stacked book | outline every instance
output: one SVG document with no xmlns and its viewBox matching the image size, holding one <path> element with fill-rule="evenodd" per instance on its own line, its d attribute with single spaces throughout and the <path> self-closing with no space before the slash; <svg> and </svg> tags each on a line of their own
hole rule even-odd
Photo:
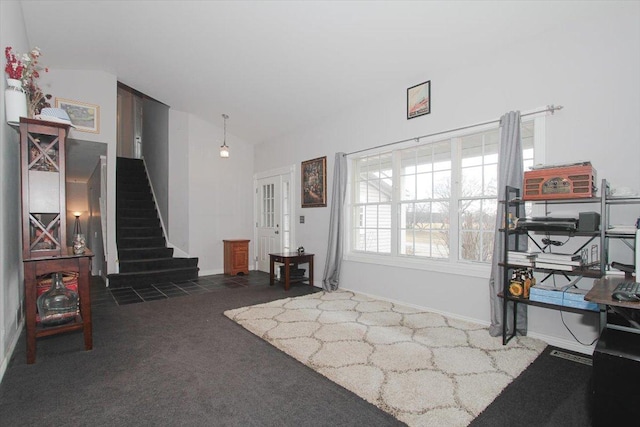
<svg viewBox="0 0 640 427">
<path fill-rule="evenodd" d="M 536 258 L 535 267 L 545 269 L 567 271 L 571 271 L 584 265 L 580 254 L 545 253 L 540 253 Z"/>
<path fill-rule="evenodd" d="M 508 264 L 526 267 L 534 267 L 536 258 L 539 252 L 528 252 L 512 251 L 508 251 Z"/>
</svg>

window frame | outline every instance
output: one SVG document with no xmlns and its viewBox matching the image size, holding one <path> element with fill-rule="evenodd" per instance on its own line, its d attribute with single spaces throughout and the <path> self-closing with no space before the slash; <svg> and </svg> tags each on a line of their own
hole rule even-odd
<svg viewBox="0 0 640 427">
<path fill-rule="evenodd" d="M 401 255 L 398 247 L 399 229 L 397 214 L 399 205 L 403 202 L 399 196 L 400 188 L 399 184 L 400 176 L 394 173 L 399 170 L 400 157 L 395 152 L 416 146 L 416 140 L 395 144 L 391 147 L 385 146 L 363 152 L 358 152 L 358 156 L 348 157 L 351 171 L 356 160 L 362 157 L 392 153 L 392 161 L 394 170 L 393 181 L 393 194 L 391 206 L 391 239 L 392 249 L 390 254 L 371 253 L 354 250 L 354 221 L 352 217 L 355 204 L 353 198 L 355 186 L 353 171 L 348 174 L 346 201 L 343 220 L 345 225 L 344 244 L 345 250 L 343 259 L 349 261 L 423 270 L 449 274 L 453 271 L 459 275 L 489 278 L 492 263 L 487 262 L 459 260 L 458 248 L 459 242 L 459 215 L 452 215 L 452 222 L 450 226 L 451 233 L 455 233 L 455 237 L 451 239 L 450 251 L 456 251 L 444 259 L 426 258 L 420 258 L 409 255 Z M 531 114 L 523 113 L 522 123 L 533 121 L 534 137 L 534 164 L 544 163 L 546 140 L 546 112 Z M 455 146 L 453 140 L 499 128 L 499 121 L 490 123 L 473 126 L 468 126 L 461 130 L 439 133 L 435 136 L 420 138 L 420 145 L 436 143 L 445 140 L 452 140 L 452 147 Z M 461 157 L 452 159 L 452 197 L 450 202 L 457 212 L 460 201 L 459 186 L 456 180 L 460 177 Z"/>
</svg>

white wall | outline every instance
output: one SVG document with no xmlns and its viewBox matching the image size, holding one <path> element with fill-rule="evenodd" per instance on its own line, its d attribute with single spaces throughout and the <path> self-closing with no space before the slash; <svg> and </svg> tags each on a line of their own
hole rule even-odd
<svg viewBox="0 0 640 427">
<path fill-rule="evenodd" d="M 170 201 L 176 214 L 171 216 L 172 221 L 188 222 L 188 243 L 189 255 L 199 257 L 200 275 L 223 273 L 223 239 L 251 239 L 253 235 L 253 146 L 230 134 L 232 124 L 227 125 L 227 144 L 230 148 L 230 157 L 225 159 L 219 157 L 219 146 L 222 145 L 223 133 L 222 127 L 211 124 L 194 115 L 188 115 L 188 119 L 174 113 L 170 123 L 180 126 L 187 126 L 188 142 L 180 141 L 171 141 L 171 145 L 178 144 L 183 149 L 188 150 L 188 165 L 186 171 L 188 178 L 188 209 L 181 211 L 172 199 L 175 192 L 184 189 L 184 177 L 179 174 L 180 169 L 184 168 L 184 161 L 171 170 L 170 179 Z M 253 242 L 251 242 L 249 257 L 253 259 Z"/>
<path fill-rule="evenodd" d="M 66 205 L 67 211 L 66 215 L 67 227 L 67 246 L 72 246 L 74 228 L 75 226 L 75 218 L 74 213 L 77 212 L 82 213 L 79 219 L 81 230 L 86 235 L 88 228 L 88 216 L 89 212 L 88 197 L 88 185 L 84 182 L 66 182 Z"/>
<path fill-rule="evenodd" d="M 19 140 L 18 131 L 5 123 L 4 95 L 0 106 L 0 297 L 0 378 L 2 378 L 19 335 L 22 319 L 18 320 L 22 312 L 21 308 L 24 293 L 22 283 L 21 242 L 21 218 L 19 184 L 20 175 L 19 168 Z M 0 6 L 0 45 L 3 49 L 7 46 L 12 46 L 14 52 L 26 52 L 31 48 L 25 32 L 22 10 L 17 1 L 1 1 Z M 0 87 L 3 94 L 6 86 L 6 79 L 2 77 Z"/>
<path fill-rule="evenodd" d="M 189 132 L 188 128 L 189 114 L 171 109 L 169 109 L 169 147 L 168 160 L 169 176 L 168 191 L 169 195 L 168 208 L 170 221 L 165 226 L 168 234 L 167 238 L 171 245 L 185 253 L 189 253 L 189 223 L 183 219 L 189 217 L 189 166 Z"/>
<path fill-rule="evenodd" d="M 95 255 L 91 263 L 92 275 L 96 276 L 100 276 L 106 279 L 106 273 L 104 251 L 104 241 L 105 237 L 102 232 L 102 215 L 100 207 L 100 202 L 102 187 L 102 164 L 104 155 L 100 159 L 86 184 L 88 197 L 87 203 L 89 212 L 86 228 L 83 227 L 83 232 L 86 233 L 87 245 Z"/>
<path fill-rule="evenodd" d="M 115 231 L 115 173 L 117 146 L 116 136 L 117 132 L 117 77 L 103 71 L 87 70 L 50 69 L 50 71 L 41 75 L 41 85 L 44 91 L 53 95 L 55 103 L 55 98 L 63 98 L 100 106 L 100 133 L 83 132 L 76 129 L 71 129 L 69 137 L 79 142 L 86 141 L 98 142 L 107 144 L 107 250 L 107 267 L 108 273 L 116 273 L 117 249 Z M 46 52 L 43 52 L 40 62 L 46 66 Z"/>
<path fill-rule="evenodd" d="M 159 215 L 163 220 L 165 224 L 170 220 L 168 209 L 168 184 L 169 180 L 168 175 L 170 172 L 168 167 L 169 141 L 168 128 L 169 108 L 165 105 L 153 100 L 143 99 L 143 136 L 142 151 L 150 181 L 152 186 Z"/>
<path fill-rule="evenodd" d="M 326 155 L 328 159 L 328 188 L 331 189 L 334 152 L 350 152 L 391 142 L 495 119 L 510 110 L 531 110 L 550 104 L 564 105 L 565 109 L 547 118 L 546 164 L 591 160 L 600 178 L 606 178 L 616 185 L 625 185 L 640 190 L 640 52 L 640 5 L 636 3 L 602 3 L 602 12 L 597 20 L 566 22 L 562 28 L 549 29 L 530 40 L 513 40 L 510 49 L 503 49 L 473 60 L 465 67 L 450 70 L 446 64 L 435 64 L 432 69 L 418 70 L 421 77 L 415 78 L 416 70 L 408 70 L 404 86 L 370 103 L 363 102 L 316 127 L 255 147 L 255 173 L 294 164 L 299 168 L 301 161 Z M 488 271 L 480 277 L 446 274 L 346 261 L 343 265 L 341 287 L 486 323 L 489 319 Z M 305 225 L 295 221 L 297 244 L 316 255 L 315 281 L 320 284 L 324 269 L 330 208 L 301 209 L 298 187 L 295 217 L 306 215 Z M 576 343 L 562 324 L 560 312 L 530 307 L 529 331 L 531 335 L 541 336 L 553 344 L 588 352 L 589 348 Z M 432 114 L 406 121 L 406 88 L 425 80 L 432 81 Z M 590 343 L 595 335 L 595 316 L 565 314 L 563 318 L 582 341 Z M 403 73 L 400 63 L 397 72 Z"/>
</svg>

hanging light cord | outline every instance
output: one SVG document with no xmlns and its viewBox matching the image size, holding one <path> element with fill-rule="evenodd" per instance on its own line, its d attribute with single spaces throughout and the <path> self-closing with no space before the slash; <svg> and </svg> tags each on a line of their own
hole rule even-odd
<svg viewBox="0 0 640 427">
<path fill-rule="evenodd" d="M 226 146 L 226 120 L 230 117 L 226 114 L 223 114 L 222 116 L 224 120 L 224 134 L 223 145 Z"/>
</svg>

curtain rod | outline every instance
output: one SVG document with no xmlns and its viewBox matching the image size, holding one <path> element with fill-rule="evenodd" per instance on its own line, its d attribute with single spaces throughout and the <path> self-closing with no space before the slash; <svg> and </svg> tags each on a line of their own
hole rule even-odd
<svg viewBox="0 0 640 427">
<path fill-rule="evenodd" d="M 347 153 L 346 156 L 350 155 L 398 144 L 412 141 L 419 141 L 420 139 L 457 131 L 464 130 L 476 127 L 490 124 L 500 122 L 500 119 L 497 119 L 489 121 L 447 130 L 411 138 L 393 142 L 380 145 Z M 561 110 L 564 106 L 554 106 L 553 104 L 548 106 L 544 109 L 520 115 L 522 117 L 547 112 L 554 114 L 556 110 Z"/>
</svg>

